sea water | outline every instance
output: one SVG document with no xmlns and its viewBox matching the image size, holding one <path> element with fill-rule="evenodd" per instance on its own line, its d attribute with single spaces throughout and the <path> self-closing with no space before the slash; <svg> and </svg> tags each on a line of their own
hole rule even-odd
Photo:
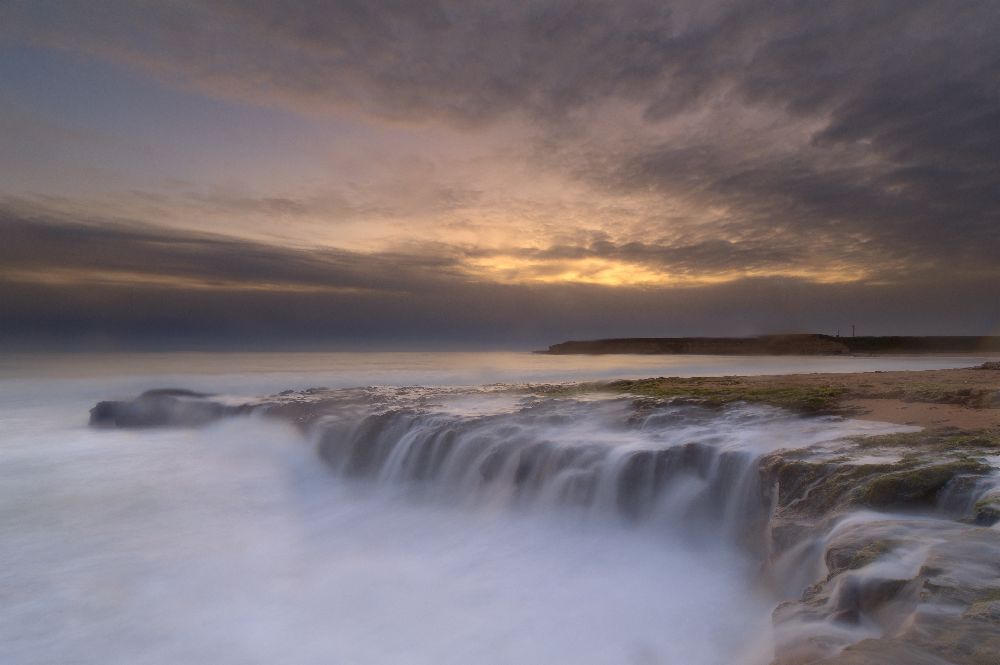
<svg viewBox="0 0 1000 665">
<path fill-rule="evenodd" d="M 553 492 L 526 493 L 525 477 L 549 490 L 586 471 L 598 488 L 623 472 L 624 451 L 655 453 L 697 440 L 713 451 L 735 451 L 752 462 L 754 452 L 816 442 L 877 426 L 835 419 L 803 420 L 773 409 L 736 407 L 718 412 L 688 408 L 635 420 L 617 402 L 522 402 L 470 387 L 430 401 L 410 425 L 427 429 L 429 421 L 459 432 L 441 463 L 459 482 L 453 487 L 435 475 L 408 473 L 401 447 L 367 478 L 346 473 L 318 439 L 282 423 L 257 417 L 232 419 L 201 429 L 122 431 L 88 429 L 86 411 L 98 401 L 166 386 L 249 396 L 317 386 L 465 386 L 666 375 L 711 375 L 952 367 L 976 364 L 969 358 L 882 358 L 557 357 L 515 353 L 161 354 L 6 356 L 0 361 L 0 662 L 13 664 L 210 663 L 363 664 L 701 664 L 767 663 L 774 598 L 757 580 L 758 561 L 725 532 L 724 525 L 743 519 L 742 507 L 710 511 L 713 469 L 679 475 L 639 521 L 617 498 L 579 502 L 552 501 Z M 485 457 L 459 452 L 498 445 L 509 473 L 482 483 Z M 431 435 L 394 438 L 383 431 L 384 445 L 435 445 Z"/>
</svg>

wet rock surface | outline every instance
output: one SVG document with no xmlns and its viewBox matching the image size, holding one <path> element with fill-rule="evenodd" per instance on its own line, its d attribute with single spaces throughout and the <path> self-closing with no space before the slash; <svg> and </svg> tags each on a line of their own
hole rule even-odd
<svg viewBox="0 0 1000 665">
<path fill-rule="evenodd" d="M 137 398 L 126 401 L 101 401 L 90 412 L 90 425 L 96 427 L 139 428 L 164 427 L 195 427 L 202 426 L 224 417 L 246 412 L 248 407 L 226 405 L 212 400 L 212 395 L 181 389 L 159 389 L 145 392 Z"/>
<path fill-rule="evenodd" d="M 942 520 L 888 518 L 879 514 L 849 517 L 830 532 L 826 546 L 826 577 L 808 588 L 799 599 L 780 604 L 773 615 L 779 637 L 776 664 L 821 663 L 881 663 L 938 662 L 975 665 L 994 663 L 1000 644 L 1000 632 L 995 605 L 1000 593 L 1000 532 Z"/>
<path fill-rule="evenodd" d="M 771 571 L 776 579 L 788 582 L 783 590 L 790 598 L 775 609 L 776 665 L 824 664 L 844 665 L 912 663 L 982 665 L 1000 663 L 1000 623 L 996 606 L 1000 596 L 1000 530 L 988 527 L 995 523 L 1000 480 L 996 474 L 996 433 L 917 432 L 844 442 L 819 455 L 813 450 L 786 451 L 769 456 L 761 463 L 765 485 L 770 482 L 776 505 L 771 517 L 772 541 Z"/>
</svg>

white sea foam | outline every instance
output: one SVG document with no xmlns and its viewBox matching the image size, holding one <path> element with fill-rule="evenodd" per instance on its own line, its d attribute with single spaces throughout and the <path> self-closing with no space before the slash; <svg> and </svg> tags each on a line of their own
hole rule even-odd
<svg viewBox="0 0 1000 665">
<path fill-rule="evenodd" d="M 728 663 L 767 623 L 767 600 L 753 595 L 743 561 L 728 551 L 698 555 L 650 532 L 567 524 L 549 515 L 479 514 L 438 505 L 410 505 L 378 495 L 361 496 L 335 483 L 294 432 L 275 425 L 246 419 L 195 432 L 76 432 L 24 446 L 5 458 L 0 514 L 5 601 L 0 612 L 0 661 L 7 663 L 472 663 Z"/>
</svg>

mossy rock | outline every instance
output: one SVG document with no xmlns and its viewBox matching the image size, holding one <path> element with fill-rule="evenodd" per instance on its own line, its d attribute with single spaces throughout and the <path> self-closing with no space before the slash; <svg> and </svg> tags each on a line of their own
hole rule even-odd
<svg viewBox="0 0 1000 665">
<path fill-rule="evenodd" d="M 777 486 L 777 506 L 785 515 L 816 516 L 830 514 L 835 508 L 858 504 L 878 509 L 925 507 L 933 503 L 942 489 L 959 476 L 980 476 L 993 472 L 993 467 L 977 459 L 969 457 L 950 458 L 938 463 L 926 464 L 926 456 L 910 455 L 895 463 L 852 465 L 830 460 L 819 462 L 790 458 L 785 454 L 775 454 L 762 467 L 769 484 Z"/>
<path fill-rule="evenodd" d="M 992 493 L 976 502 L 973 512 L 973 520 L 976 525 L 988 527 L 1000 522 L 1000 494 L 996 493 Z"/>
<path fill-rule="evenodd" d="M 942 489 L 958 475 L 983 475 L 992 471 L 992 466 L 973 459 L 960 459 L 945 463 L 893 472 L 873 478 L 857 491 L 859 502 L 875 508 L 903 507 L 913 505 L 924 505 L 932 503 Z"/>
<path fill-rule="evenodd" d="M 857 437 L 852 440 L 863 448 L 907 448 L 914 451 L 950 452 L 957 451 L 971 453 L 1000 451 L 1000 429 L 993 428 L 975 431 L 968 431 L 955 429 L 923 430 L 915 432 L 904 432 L 881 435 Z"/>
<path fill-rule="evenodd" d="M 893 541 L 888 539 L 881 539 L 868 542 L 860 548 L 849 546 L 834 548 L 827 551 L 825 558 L 830 577 L 845 571 L 863 568 L 893 550 L 897 544 Z"/>
<path fill-rule="evenodd" d="M 828 461 L 820 462 L 787 458 L 783 453 L 770 457 L 763 467 L 770 483 L 777 483 L 778 507 L 786 514 L 817 516 L 831 514 L 836 507 L 856 502 L 855 496 L 859 487 L 865 487 L 873 478 L 896 471 L 900 466 L 891 464 L 852 465 Z"/>
<path fill-rule="evenodd" d="M 996 600 L 986 600 L 974 603 L 963 613 L 963 618 L 980 621 L 985 621 L 993 623 L 1000 624 L 1000 601 Z"/>
<path fill-rule="evenodd" d="M 709 406 L 717 407 L 739 402 L 756 403 L 785 408 L 802 413 L 816 414 L 837 412 L 840 399 L 844 392 L 841 388 L 810 386 L 780 386 L 748 385 L 735 380 L 727 381 L 723 378 L 700 379 L 696 378 L 657 378 L 628 381 L 616 381 L 606 384 L 608 390 L 652 397 L 686 399 Z"/>
</svg>

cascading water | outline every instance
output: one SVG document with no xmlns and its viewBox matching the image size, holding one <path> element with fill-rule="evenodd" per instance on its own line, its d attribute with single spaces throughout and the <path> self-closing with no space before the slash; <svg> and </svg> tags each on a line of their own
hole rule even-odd
<svg viewBox="0 0 1000 665">
<path fill-rule="evenodd" d="M 786 425 L 792 420 L 766 409 L 734 408 L 720 414 L 694 406 L 667 407 L 651 415 L 637 414 L 631 400 L 582 401 L 563 399 L 541 400 L 527 399 L 508 412 L 468 416 L 424 410 L 402 409 L 367 415 L 354 422 L 338 421 L 319 428 L 319 449 L 322 457 L 337 473 L 373 482 L 388 489 L 433 495 L 454 502 L 523 508 L 568 508 L 597 517 L 677 525 L 710 525 L 721 532 L 760 532 L 760 528 L 741 528 L 765 520 L 768 502 L 757 486 L 758 476 L 755 465 L 760 452 L 743 443 L 774 445 L 767 433 L 778 419 Z"/>
<path fill-rule="evenodd" d="M 405 401 L 398 409 L 380 399 L 376 410 L 337 414 L 315 426 L 319 455 L 336 473 L 395 492 L 470 506 L 485 505 L 523 510 L 558 510 L 595 519 L 610 519 L 657 529 L 682 531 L 685 538 L 717 538 L 738 545 L 759 557 L 766 554 L 767 524 L 773 500 L 771 488 L 764 485 L 758 466 L 763 454 L 877 429 L 870 424 L 826 418 L 805 420 L 775 408 L 743 405 L 714 409 L 691 405 L 670 405 L 626 398 L 583 399 L 523 397 L 472 393 L 460 395 L 462 409 L 455 409 L 456 395 L 437 396 L 422 394 L 419 407 Z"/>
<path fill-rule="evenodd" d="M 728 546 L 699 551 L 676 530 L 652 528 L 664 516 L 693 527 L 698 509 L 722 516 L 710 479 L 725 476 L 722 447 L 655 440 L 663 434 L 633 419 L 627 401 L 591 403 L 531 404 L 503 413 L 451 413 L 388 408 L 377 414 L 340 416 L 317 430 L 323 457 L 336 468 L 334 477 L 292 430 L 258 417 L 232 419 L 201 430 L 81 431 L 73 436 L 71 455 L 64 436 L 33 440 L 21 450 L 20 481 L 0 491 L 0 522 L 18 520 L 20 539 L 0 544 L 0 555 L 20 571 L 5 610 L 24 622 L 0 624 L 0 660 L 22 664 L 71 662 L 76 652 L 94 653 L 94 663 L 177 662 L 324 664 L 328 662 L 431 665 L 489 662 L 530 665 L 570 662 L 580 665 L 678 663 L 697 665 L 767 663 L 769 600 L 752 589 L 753 564 Z M 655 484 L 656 459 L 674 461 L 675 471 Z M 58 447 L 68 464 L 49 470 L 41 460 Z M 711 419 L 694 410 L 691 431 L 711 429 Z M 669 511 L 672 487 L 689 509 Z M 637 476 L 651 475 L 635 491 L 627 490 Z"/>
<path fill-rule="evenodd" d="M 877 541 L 888 530 L 897 534 L 918 533 L 913 545 L 897 555 L 879 550 L 879 562 L 841 574 L 819 595 L 810 591 L 797 609 L 781 606 L 775 641 L 792 663 L 819 657 L 865 638 L 888 635 L 921 611 L 919 584 L 905 581 L 915 577 L 930 554 L 937 522 L 923 528 L 903 518 L 860 512 L 822 529 L 772 558 L 771 515 L 777 500 L 776 488 L 760 464 L 781 449 L 823 449 L 823 444 L 855 435 L 892 431 L 894 427 L 833 418 L 803 419 L 775 408 L 736 404 L 720 409 L 625 398 L 524 398 L 516 401 L 478 395 L 486 403 L 464 413 L 423 393 L 423 404 L 395 408 L 383 400 L 375 413 L 355 413 L 353 418 L 336 418 L 316 428 L 320 455 L 338 475 L 409 499 L 561 516 L 560 520 L 606 521 L 641 529 L 675 543 L 705 551 L 726 550 L 737 553 L 745 570 L 766 564 L 772 601 L 795 598 L 829 574 L 826 558 L 846 540 Z M 959 516 L 969 512 L 969 496 L 978 497 L 991 478 L 970 483 L 960 475 L 939 496 L 940 509 Z M 477 396 L 464 396 L 466 409 Z"/>
</svg>

